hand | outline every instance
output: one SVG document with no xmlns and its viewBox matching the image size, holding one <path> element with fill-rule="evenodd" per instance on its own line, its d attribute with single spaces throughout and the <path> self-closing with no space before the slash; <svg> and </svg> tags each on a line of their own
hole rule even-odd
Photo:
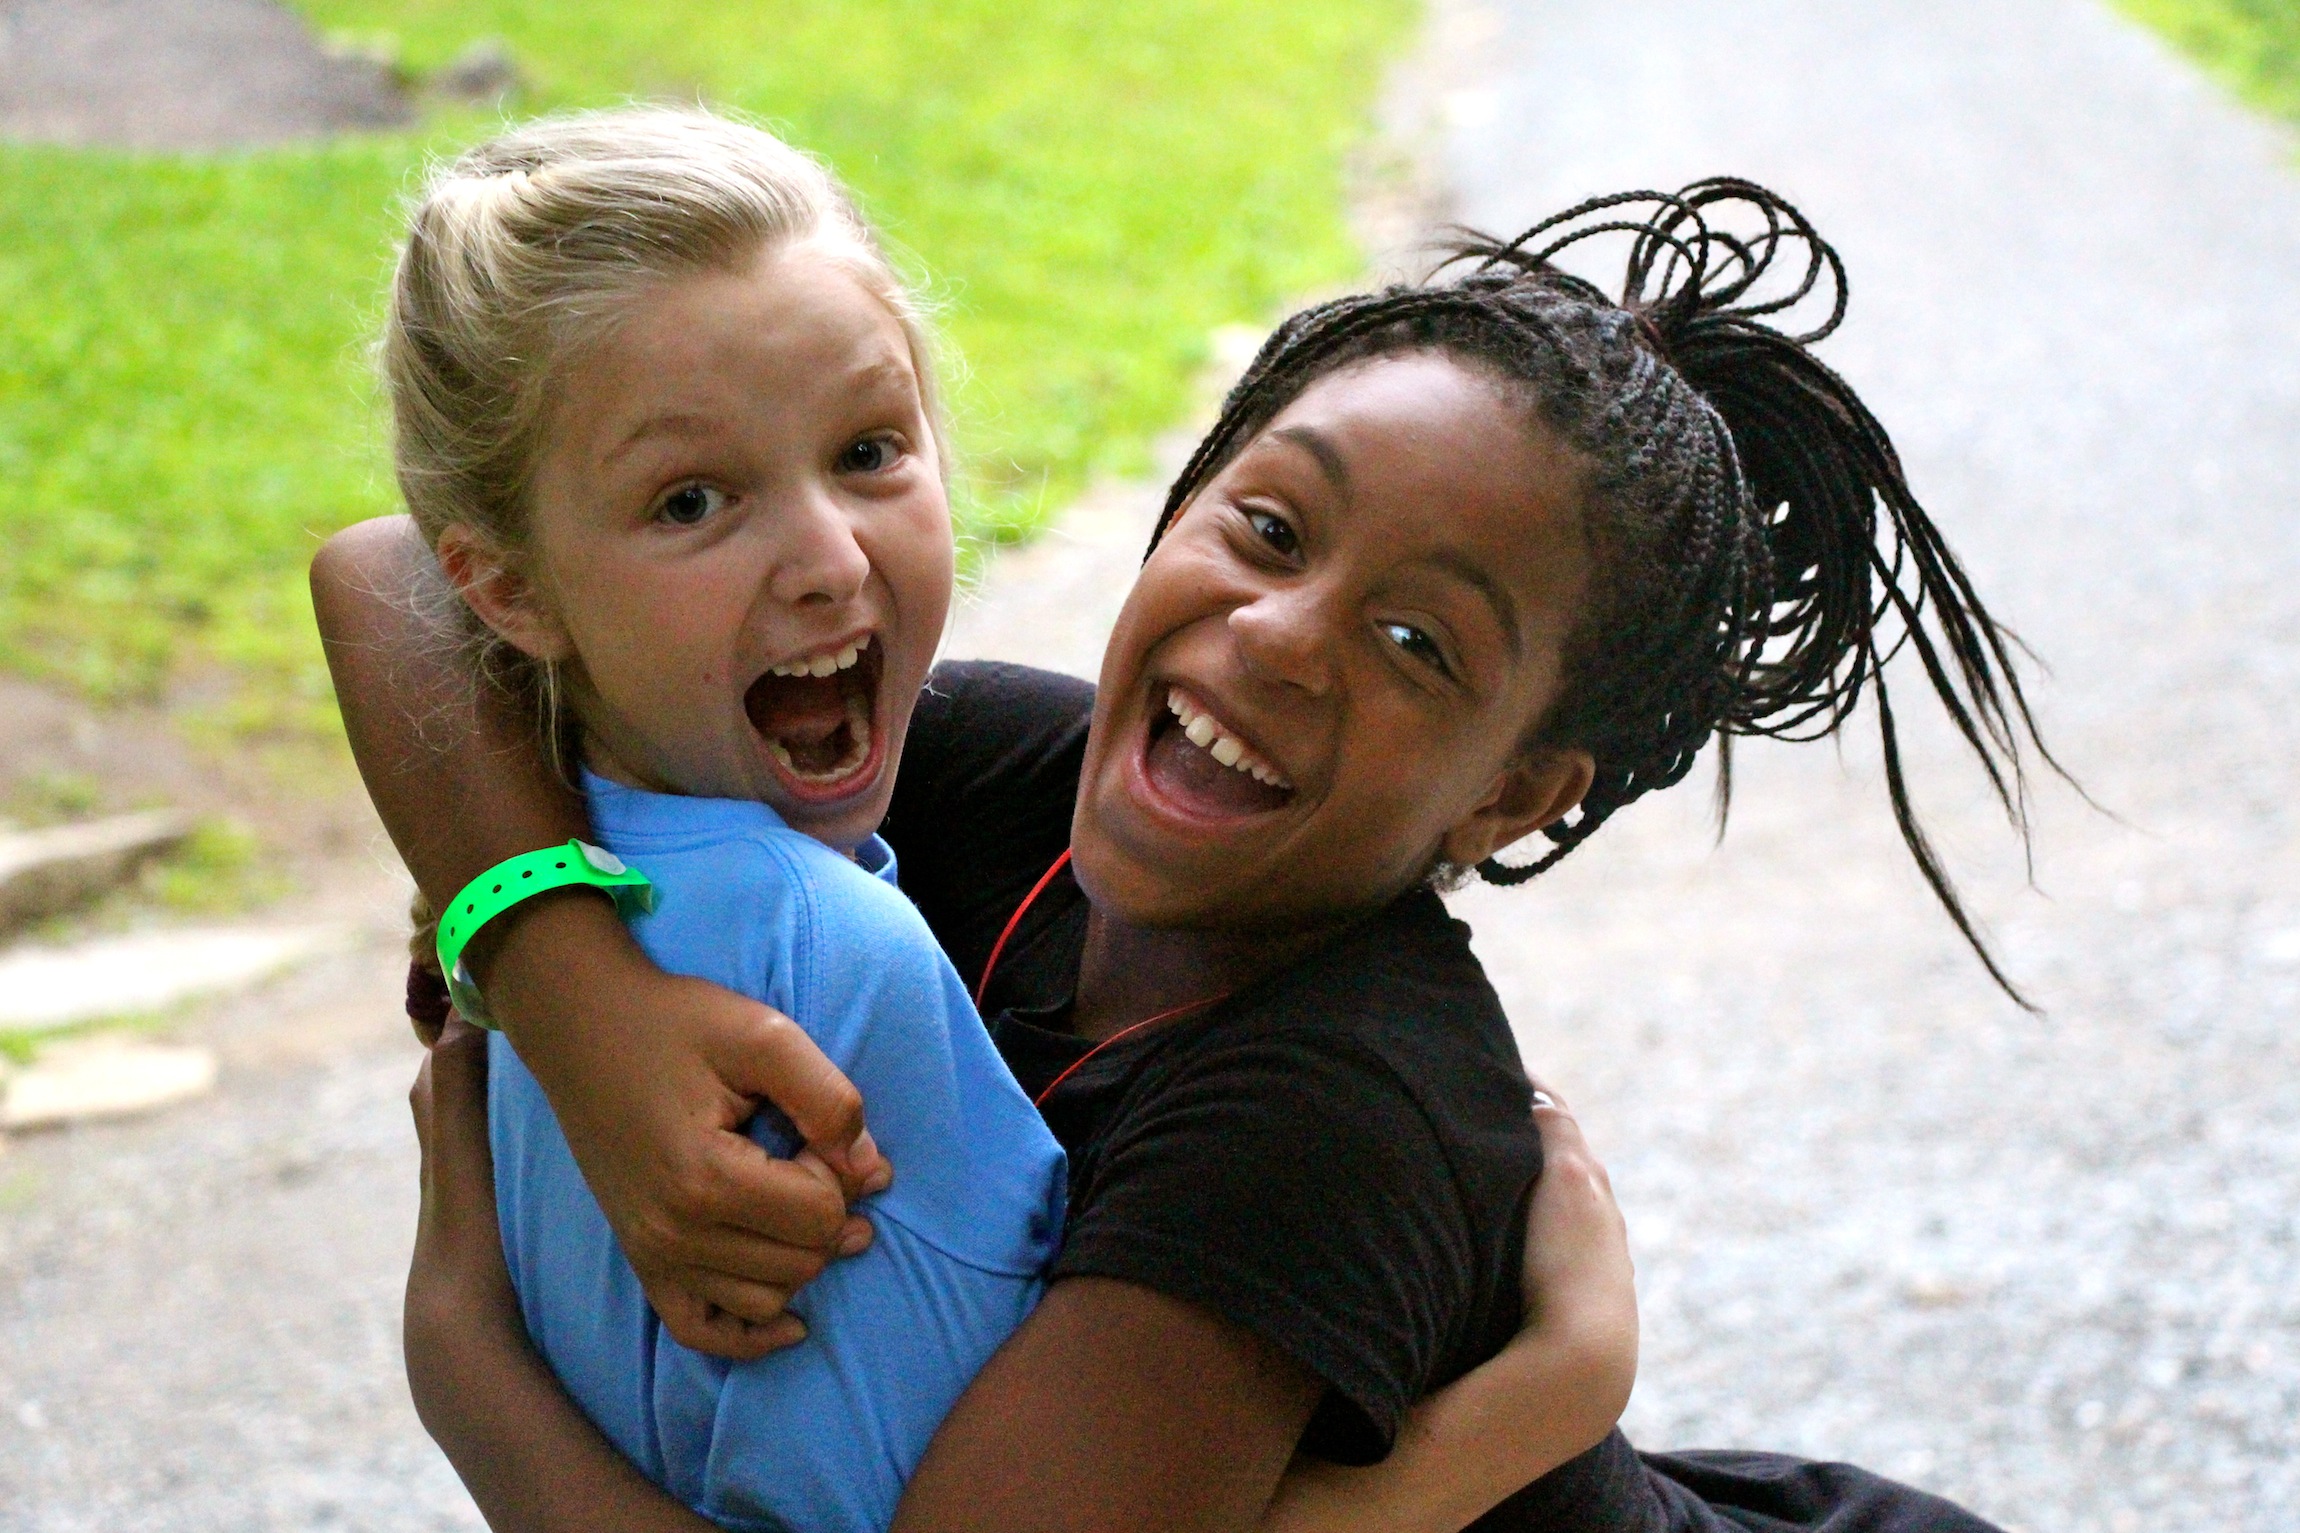
<svg viewBox="0 0 2300 1533">
<path fill-rule="evenodd" d="M 1633 1263 L 1622 1216 L 1605 1169 L 1590 1150 L 1576 1119 L 1561 1100 L 1537 1083 L 1534 1119 L 1542 1138 L 1544 1165 L 1529 1211 L 1522 1285 L 1524 1304 L 1523 1338 L 1538 1338 L 1571 1363 L 1577 1380 L 1571 1393 L 1584 1414 L 1586 1446 L 1593 1446 L 1612 1430 L 1625 1409 L 1635 1381 L 1639 1334 Z"/>
<path fill-rule="evenodd" d="M 847 1204 L 887 1186 L 893 1174 L 865 1128 L 861 1096 L 795 1023 L 769 1008 L 697 979 L 665 975 L 644 958 L 606 900 L 581 895 L 533 902 L 501 933 L 483 976 L 491 1007 L 547 1094 L 583 1173 L 667 1331 L 691 1349 L 742 1360 L 800 1340 L 805 1326 L 785 1311 L 789 1297 L 836 1258 L 867 1248 L 871 1228 Z M 790 1161 L 776 1159 L 741 1132 L 763 1098 L 787 1114 L 808 1148 Z"/>
</svg>

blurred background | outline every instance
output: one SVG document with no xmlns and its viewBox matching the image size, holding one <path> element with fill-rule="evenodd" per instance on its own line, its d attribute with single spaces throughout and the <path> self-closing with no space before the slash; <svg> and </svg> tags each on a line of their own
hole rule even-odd
<svg viewBox="0 0 2300 1533">
<path fill-rule="evenodd" d="M 1822 353 L 1863 391 L 1987 598 L 2039 653 L 2033 696 L 2055 749 L 2103 808 L 2040 780 L 2034 867 L 1931 720 L 1913 721 L 1913 776 L 1942 842 L 2041 1017 L 1995 993 L 1904 863 L 1864 744 L 1744 751 L 1724 841 L 1697 786 L 1641 804 L 1538 885 L 1458 896 L 1534 1066 L 1573 1099 L 1610 1164 L 1637 1244 L 1648 1351 L 1627 1425 L 1642 1446 L 1759 1446 L 1867 1463 L 2031 1533 L 2300 1527 L 2300 338 L 2300 0 L 1268 0 L 1250 7 L 1183 0 L 660 0 L 0 0 L 0 1529 L 471 1529 L 478 1519 L 406 1405 L 396 1315 L 416 1189 L 404 1095 L 417 1055 L 397 1010 L 406 881 L 350 773 L 303 591 L 310 553 L 333 528 L 395 508 L 367 356 L 402 202 L 423 163 L 529 112 L 650 97 L 737 107 L 832 161 L 937 298 L 956 384 L 969 599 L 947 648 L 1092 671 L 1158 496 L 1221 385 L 1287 304 L 1414 264 L 1422 241 L 1454 219 L 1507 233 L 1589 194 L 1733 172 L 1799 201 L 1851 268 L 1852 317 Z"/>
</svg>

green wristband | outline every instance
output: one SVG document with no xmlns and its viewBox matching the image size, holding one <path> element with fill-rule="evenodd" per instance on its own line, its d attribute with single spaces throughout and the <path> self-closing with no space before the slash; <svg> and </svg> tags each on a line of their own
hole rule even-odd
<svg viewBox="0 0 2300 1533">
<path fill-rule="evenodd" d="M 625 919 L 654 910 L 656 893 L 649 879 L 604 849 L 576 838 L 563 845 L 522 854 L 498 864 L 462 889 L 439 922 L 435 946 L 454 1006 L 469 1022 L 493 1027 L 479 992 L 460 963 L 467 944 L 488 922 L 520 902 L 549 891 L 570 886 L 595 887 L 609 894 Z"/>
</svg>

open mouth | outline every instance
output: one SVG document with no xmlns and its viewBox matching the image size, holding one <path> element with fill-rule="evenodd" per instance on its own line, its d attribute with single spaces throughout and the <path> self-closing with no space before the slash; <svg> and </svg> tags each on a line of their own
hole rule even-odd
<svg viewBox="0 0 2300 1533">
<path fill-rule="evenodd" d="M 846 797 L 871 783 L 885 757 L 875 707 L 884 664 L 883 649 L 870 634 L 835 649 L 782 662 L 757 678 L 745 692 L 744 710 L 788 789 L 798 797 L 816 802 Z"/>
<path fill-rule="evenodd" d="M 1198 818 L 1229 819 L 1265 813 L 1284 807 L 1294 796 L 1293 786 L 1280 772 L 1185 689 L 1170 686 L 1149 725 L 1142 763 L 1144 775 L 1160 796 Z"/>
</svg>

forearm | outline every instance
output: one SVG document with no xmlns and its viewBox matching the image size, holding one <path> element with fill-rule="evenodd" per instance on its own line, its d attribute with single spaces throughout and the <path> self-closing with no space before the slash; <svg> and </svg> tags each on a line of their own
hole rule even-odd
<svg viewBox="0 0 2300 1533">
<path fill-rule="evenodd" d="M 1563 1340 L 1523 1338 L 1493 1360 L 1418 1403 L 1402 1425 L 1392 1453 L 1379 1464 L 1357 1468 L 1298 1458 L 1262 1524 L 1263 1533 L 1457 1533 L 1525 1486 L 1586 1451 L 1609 1430 L 1619 1411 L 1608 1353 Z M 1555 1407 L 1528 1413 L 1528 1398 L 1547 1398 Z"/>
<path fill-rule="evenodd" d="M 406 1356 L 411 1393 L 419 1416 L 460 1476 L 494 1533 L 712 1533 L 714 1527 L 642 1477 L 581 1412 L 525 1339 L 516 1314 L 493 1313 L 488 1299 L 468 1297 L 457 1304 L 420 1300 L 411 1292 L 407 1315 Z"/>
</svg>

